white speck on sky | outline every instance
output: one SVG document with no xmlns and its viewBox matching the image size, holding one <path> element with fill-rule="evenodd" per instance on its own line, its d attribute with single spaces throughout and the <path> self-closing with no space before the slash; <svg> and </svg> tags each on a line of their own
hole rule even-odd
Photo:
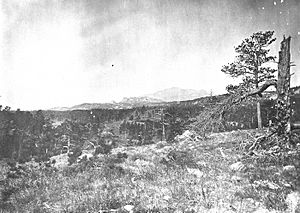
<svg viewBox="0 0 300 213">
<path fill-rule="evenodd" d="M 275 7 L 277 3 L 276 2 L 275 0 L 274 3 Z"/>
</svg>

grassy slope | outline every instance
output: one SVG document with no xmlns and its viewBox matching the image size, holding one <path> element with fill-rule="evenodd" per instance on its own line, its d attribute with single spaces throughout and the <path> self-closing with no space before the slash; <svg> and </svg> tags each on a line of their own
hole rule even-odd
<svg viewBox="0 0 300 213">
<path fill-rule="evenodd" d="M 33 164 L 28 164 L 22 177 L 14 179 L 2 187 L 2 191 L 10 189 L 15 190 L 6 202 L 0 203 L 2 208 L 12 212 L 102 212 L 128 212 L 122 208 L 126 205 L 134 205 L 134 212 L 253 212 L 258 209 L 267 208 L 283 211 L 286 207 L 284 200 L 287 193 L 291 191 L 296 174 L 284 175 L 282 171 L 283 164 L 291 163 L 287 159 L 280 163 L 272 159 L 268 161 L 262 157 L 245 157 L 242 152 L 244 147 L 256 132 L 242 131 L 235 132 L 214 134 L 204 140 L 187 139 L 174 144 L 161 143 L 137 147 L 122 147 L 114 149 L 110 156 L 101 156 L 95 160 L 67 168 L 63 171 L 58 171 Z M 246 166 L 236 171 L 230 170 L 230 165 L 239 161 L 245 162 Z"/>
</svg>

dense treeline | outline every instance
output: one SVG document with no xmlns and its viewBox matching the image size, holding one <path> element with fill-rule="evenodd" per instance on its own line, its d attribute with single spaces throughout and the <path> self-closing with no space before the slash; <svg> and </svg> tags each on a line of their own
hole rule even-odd
<svg viewBox="0 0 300 213">
<path fill-rule="evenodd" d="M 44 123 L 44 118 L 40 117 L 42 116 L 41 111 L 36 112 L 38 113 L 33 114 L 29 112 L 25 112 L 18 110 L 15 112 L 8 110 L 2 110 L 0 113 L 0 131 L 1 151 L 0 153 L 2 157 L 12 157 L 20 158 L 22 146 L 22 141 L 26 141 L 26 136 L 29 134 L 36 136 L 41 134 Z"/>
<path fill-rule="evenodd" d="M 252 129 L 257 128 L 256 103 L 252 101 L 249 101 L 234 107 L 226 114 L 226 115 L 224 119 L 225 124 L 225 128 L 224 131 L 227 131 L 239 129 Z M 261 102 L 261 106 L 262 124 L 265 128 L 271 125 L 275 122 L 276 112 L 275 105 L 275 101 L 273 100 L 264 100 L 262 101 Z"/>
<path fill-rule="evenodd" d="M 0 114 L 0 145 L 1 147 L 0 158 L 11 158 L 20 161 L 27 161 L 33 159 L 40 161 L 49 159 L 49 157 L 66 152 L 73 153 L 83 149 L 85 145 L 91 143 L 95 146 L 105 142 L 104 140 L 106 136 L 101 135 L 105 127 L 100 122 L 93 122 L 83 123 L 67 120 L 66 120 L 58 125 L 53 123 L 50 119 L 45 117 L 42 111 L 38 111 L 33 113 L 29 112 L 24 112 L 19 110 L 15 112 L 9 111 L 1 111 Z"/>
<path fill-rule="evenodd" d="M 107 143 L 120 144 L 147 144 L 156 142 L 162 140 L 173 141 L 176 136 L 181 134 L 194 122 L 196 117 L 209 110 L 215 105 L 220 103 L 226 96 L 214 96 L 210 97 L 177 103 L 170 105 L 155 107 L 141 107 L 129 109 L 110 109 L 78 110 L 61 112 L 53 111 L 41 111 L 27 112 L 18 110 L 11 112 L 9 107 L 0 110 L 0 158 L 13 158 L 20 161 L 26 161 L 34 158 L 38 160 L 45 160 L 52 156 L 65 152 L 78 152 L 75 150 L 82 150 L 86 145 L 91 143 L 95 146 L 103 145 Z M 228 131 L 238 129 L 250 129 L 257 128 L 256 106 L 254 101 L 249 100 L 240 105 L 231 108 L 224 117 L 222 128 L 212 129 L 212 131 Z M 274 106 L 276 101 L 269 99 L 265 99 L 261 102 L 263 126 L 270 126 L 275 121 L 276 113 Z M 292 100 L 293 115 L 291 120 L 300 121 L 300 113 L 297 109 L 300 105 L 300 99 L 293 95 Z"/>
</svg>

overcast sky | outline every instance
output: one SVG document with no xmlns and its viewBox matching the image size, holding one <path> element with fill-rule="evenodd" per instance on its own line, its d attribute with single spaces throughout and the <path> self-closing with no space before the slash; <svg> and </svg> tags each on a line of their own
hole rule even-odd
<svg viewBox="0 0 300 213">
<path fill-rule="evenodd" d="M 221 66 L 233 61 L 235 53 L 234 48 L 245 38 L 258 31 L 275 30 L 277 39 L 271 50 L 277 57 L 280 43 L 284 34 L 292 36 L 292 60 L 299 66 L 293 68 L 292 85 L 300 85 L 300 0 L 131 0 L 0 0 L 0 104 L 23 109 L 46 109 L 57 106 L 70 106 L 86 102 L 108 102 L 114 100 L 119 101 L 122 97 L 137 96 L 175 86 L 183 88 L 212 90 L 214 94 L 223 93 L 227 84 L 233 81 L 220 71 Z"/>
</svg>

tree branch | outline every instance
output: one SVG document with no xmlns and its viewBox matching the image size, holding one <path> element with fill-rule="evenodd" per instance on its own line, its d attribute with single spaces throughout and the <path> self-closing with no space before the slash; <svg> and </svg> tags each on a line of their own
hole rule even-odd
<svg viewBox="0 0 300 213">
<path fill-rule="evenodd" d="M 262 96 L 262 92 L 263 92 L 271 86 L 275 86 L 276 88 L 277 84 L 277 81 L 273 79 L 274 80 L 268 80 L 262 85 L 258 88 L 254 90 L 247 93 L 241 97 L 241 101 L 250 96 L 259 95 L 261 98 Z"/>
<path fill-rule="evenodd" d="M 262 97 L 262 92 L 263 92 L 271 86 L 273 86 L 277 87 L 277 80 L 273 79 L 272 80 L 268 80 L 262 85 L 258 88 L 246 93 L 246 94 L 243 95 L 233 101 L 232 104 L 237 104 L 241 102 L 248 97 L 258 95 L 261 97 Z"/>
</svg>

